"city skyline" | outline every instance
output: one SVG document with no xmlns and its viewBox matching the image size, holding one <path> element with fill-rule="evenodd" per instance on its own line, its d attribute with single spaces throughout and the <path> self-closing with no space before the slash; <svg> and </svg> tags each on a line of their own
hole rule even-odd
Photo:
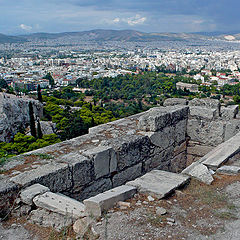
<svg viewBox="0 0 240 240">
<path fill-rule="evenodd" d="M 26 34 L 36 32 L 58 32 L 81 31 L 93 29 L 114 29 L 118 30 L 127 29 L 131 29 L 148 32 L 194 32 L 229 31 L 238 30 L 238 21 L 240 18 L 238 11 L 240 3 L 235 0 L 222 0 L 217 3 L 213 0 L 202 0 L 201 2 L 194 0 L 162 0 L 158 1 L 154 0 L 148 1 L 144 0 L 139 2 L 135 0 L 129 1 L 124 0 L 120 1 L 116 0 L 104 0 L 100 2 L 96 0 L 87 1 L 85 0 L 76 0 L 64 1 L 48 0 L 35 1 L 25 0 L 21 1 L 12 0 L 8 1 L 0 0 L 1 8 L 0 23 L 0 33 L 7 34 Z"/>
</svg>

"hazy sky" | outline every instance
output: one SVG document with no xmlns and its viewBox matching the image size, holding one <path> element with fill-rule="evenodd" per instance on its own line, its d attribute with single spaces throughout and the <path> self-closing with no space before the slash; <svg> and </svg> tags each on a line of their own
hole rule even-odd
<svg viewBox="0 0 240 240">
<path fill-rule="evenodd" d="M 0 0 L 0 33 L 9 34 L 18 34 L 36 32 L 53 32 L 78 31 L 96 29 L 133 29 L 148 32 L 187 32 L 210 31 L 223 31 L 240 30 L 239 21 L 240 23 L 240 0 Z"/>
</svg>

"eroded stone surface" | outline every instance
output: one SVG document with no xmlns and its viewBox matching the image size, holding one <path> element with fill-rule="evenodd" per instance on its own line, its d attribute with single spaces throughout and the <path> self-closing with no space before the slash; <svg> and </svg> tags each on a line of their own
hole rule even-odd
<svg viewBox="0 0 240 240">
<path fill-rule="evenodd" d="M 50 211 L 58 213 L 64 215 L 72 216 L 75 218 L 84 217 L 85 215 L 84 210 L 85 212 L 85 205 L 80 202 L 68 197 L 61 194 L 58 194 L 50 192 L 49 192 L 44 193 L 44 194 L 36 196 L 33 200 L 34 204 L 38 207 L 46 209 Z"/>
<path fill-rule="evenodd" d="M 172 192 L 177 188 L 187 183 L 190 177 L 182 175 L 159 170 L 154 170 L 140 177 L 133 181 L 128 182 L 127 185 L 133 186 L 137 188 L 139 192 L 149 194 L 158 198 L 162 198 L 166 196 Z"/>
</svg>

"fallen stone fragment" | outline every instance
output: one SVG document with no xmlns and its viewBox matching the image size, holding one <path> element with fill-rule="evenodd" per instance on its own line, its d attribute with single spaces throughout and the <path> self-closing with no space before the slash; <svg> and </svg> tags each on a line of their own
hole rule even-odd
<svg viewBox="0 0 240 240">
<path fill-rule="evenodd" d="M 131 206 L 131 204 L 132 203 L 128 202 L 119 201 L 118 204 L 120 207 L 127 207 L 127 208 Z"/>
<path fill-rule="evenodd" d="M 156 210 L 156 214 L 159 215 L 164 215 L 168 212 L 167 211 L 165 208 L 161 207 L 157 207 Z"/>
<path fill-rule="evenodd" d="M 182 171 L 183 174 L 186 174 L 195 178 L 205 183 L 210 185 L 213 181 L 214 180 L 211 174 L 206 166 L 200 163 L 196 162 L 192 164 L 187 168 Z"/>
<path fill-rule="evenodd" d="M 88 217 L 84 217 L 84 218 L 79 219 L 73 224 L 73 228 L 74 232 L 81 235 L 82 237 L 91 227 L 91 225 L 93 221 Z"/>
<path fill-rule="evenodd" d="M 169 222 L 175 223 L 175 220 L 172 218 L 167 218 L 165 219 Z"/>
<path fill-rule="evenodd" d="M 44 193 L 44 194 L 36 196 L 33 200 L 34 204 L 38 207 L 46 209 L 63 215 L 67 215 L 72 217 L 75 218 L 84 217 L 85 215 L 85 205 L 80 202 L 76 200 L 60 194 L 49 192 Z"/>
<path fill-rule="evenodd" d="M 155 200 L 152 196 L 151 196 L 146 197 L 149 199 L 147 200 L 151 202 Z"/>
<path fill-rule="evenodd" d="M 28 187 L 21 192 L 20 197 L 22 202 L 28 204 L 28 205 L 32 205 L 33 203 L 33 198 L 40 194 L 42 194 L 50 190 L 49 189 L 49 188 L 44 186 L 40 184 L 35 184 L 33 185 L 29 187 Z"/>
<path fill-rule="evenodd" d="M 240 167 L 236 166 L 223 166 L 218 169 L 217 170 L 218 173 L 226 174 L 233 175 L 231 174 L 236 174 L 240 173 Z"/>
</svg>

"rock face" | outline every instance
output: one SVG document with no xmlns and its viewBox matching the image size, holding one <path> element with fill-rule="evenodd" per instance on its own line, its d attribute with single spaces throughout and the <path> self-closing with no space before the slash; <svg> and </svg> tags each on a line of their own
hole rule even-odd
<svg viewBox="0 0 240 240">
<path fill-rule="evenodd" d="M 29 118 L 29 107 L 28 105 L 30 100 L 33 104 L 33 107 L 35 115 L 36 116 L 41 118 L 43 114 L 43 105 L 37 101 L 32 99 L 24 98 L 20 98 L 10 94 L 0 93 L 0 141 L 9 142 L 13 137 L 19 130 L 20 129 L 25 129 L 29 123 L 30 119 Z"/>
</svg>

